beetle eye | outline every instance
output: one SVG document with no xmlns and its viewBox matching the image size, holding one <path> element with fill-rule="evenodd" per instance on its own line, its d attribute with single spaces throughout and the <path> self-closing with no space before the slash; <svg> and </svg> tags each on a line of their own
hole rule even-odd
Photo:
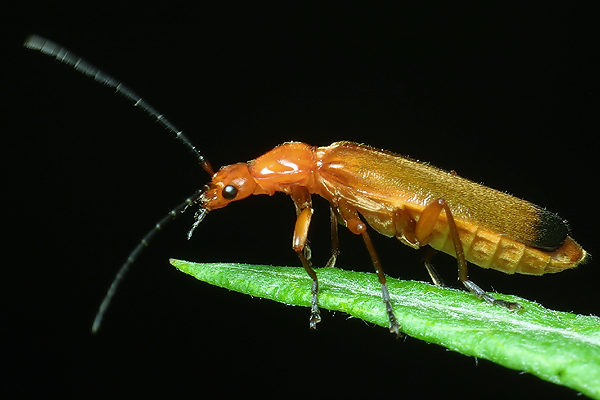
<svg viewBox="0 0 600 400">
<path fill-rule="evenodd" d="M 222 197 L 228 200 L 231 200 L 235 198 L 238 192 L 237 188 L 235 186 L 231 185 L 226 185 L 222 191 Z"/>
</svg>

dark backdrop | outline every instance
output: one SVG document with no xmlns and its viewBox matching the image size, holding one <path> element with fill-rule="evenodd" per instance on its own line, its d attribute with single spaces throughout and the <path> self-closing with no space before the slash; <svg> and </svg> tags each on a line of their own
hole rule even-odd
<svg viewBox="0 0 600 400">
<path fill-rule="evenodd" d="M 512 394 L 576 396 L 574 392 L 526 375 L 410 338 L 398 342 L 384 329 L 326 311 L 317 333 L 308 330 L 308 310 L 251 298 L 197 282 L 168 265 L 169 256 L 193 260 L 300 265 L 290 246 L 294 217 L 292 202 L 283 195 L 251 198 L 209 215 L 190 242 L 185 239 L 194 213 L 188 213 L 163 231 L 124 281 L 98 337 L 88 331 L 97 306 L 121 262 L 143 234 L 169 210 L 208 180 L 189 152 L 157 124 L 109 90 L 45 56 L 19 47 L 27 33 L 38 33 L 61 43 L 128 84 L 184 131 L 216 167 L 253 158 L 285 141 L 296 140 L 322 146 L 341 139 L 363 142 L 426 161 L 540 204 L 569 220 L 573 235 L 591 254 L 598 254 L 596 183 L 598 79 L 592 58 L 592 29 L 585 10 L 565 6 L 540 9 L 487 7 L 455 9 L 440 9 L 334 10 L 306 7 L 261 10 L 209 9 L 197 14 L 197 23 L 189 26 L 158 24 L 139 26 L 111 21 L 103 28 L 16 26 L 5 34 L 3 133 L 6 188 L 4 212 L 8 215 L 3 322 L 10 372 L 7 389 L 27 394 L 65 392 L 81 397 L 178 393 L 196 397 L 212 393 L 281 396 L 316 394 L 350 396 L 358 393 L 408 395 L 502 398 Z M 485 289 L 517 294 L 555 309 L 585 314 L 599 314 L 598 269 L 594 260 L 576 270 L 543 277 L 512 276 L 471 266 L 471 277 Z M 427 280 L 419 253 L 389 238 L 372 235 L 388 274 L 399 278 Z M 315 263 L 324 263 L 330 251 L 327 202 L 316 199 L 311 239 Z M 370 272 L 370 261 L 360 239 L 342 230 L 340 266 Z M 457 267 L 452 257 L 438 256 L 435 263 L 447 282 L 454 282 Z"/>
</svg>

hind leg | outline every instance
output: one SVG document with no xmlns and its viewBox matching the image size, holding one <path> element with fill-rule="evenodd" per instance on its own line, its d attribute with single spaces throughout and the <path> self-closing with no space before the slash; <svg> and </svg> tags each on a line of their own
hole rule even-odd
<svg viewBox="0 0 600 400">
<path fill-rule="evenodd" d="M 427 244 L 430 240 L 435 226 L 442 211 L 445 212 L 452 241 L 454 245 L 456 257 L 458 264 L 458 275 L 459 279 L 467 289 L 477 297 L 486 301 L 486 302 L 504 307 L 512 311 L 522 308 L 518 303 L 510 302 L 494 298 L 486 293 L 476 284 L 469 279 L 467 264 L 462 245 L 452 213 L 448 205 L 444 199 L 440 198 L 426 206 L 415 226 L 415 240 L 420 245 Z"/>
</svg>

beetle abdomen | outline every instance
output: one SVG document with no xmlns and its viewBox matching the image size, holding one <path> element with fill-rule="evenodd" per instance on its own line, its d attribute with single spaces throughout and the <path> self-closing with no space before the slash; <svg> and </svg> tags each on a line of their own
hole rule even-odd
<svg viewBox="0 0 600 400">
<path fill-rule="evenodd" d="M 471 224 L 458 224 L 458 229 L 466 260 L 483 268 L 491 268 L 509 274 L 517 273 L 531 275 L 539 275 L 558 272 L 575 267 L 586 260 L 587 254 L 569 235 L 563 240 L 562 245 L 552 251 L 548 251 L 527 245 L 508 236 L 496 233 Z M 436 249 L 455 256 L 454 245 L 450 237 L 447 224 L 440 224 L 429 244 Z"/>
</svg>

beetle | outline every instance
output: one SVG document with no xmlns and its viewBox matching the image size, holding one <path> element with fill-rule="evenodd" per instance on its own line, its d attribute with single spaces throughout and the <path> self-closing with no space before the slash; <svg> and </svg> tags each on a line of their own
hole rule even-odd
<svg viewBox="0 0 600 400">
<path fill-rule="evenodd" d="M 494 298 L 469 279 L 467 262 L 508 273 L 538 275 L 558 272 L 575 267 L 586 260 L 588 253 L 570 236 L 568 224 L 557 215 L 531 203 L 419 161 L 365 145 L 346 141 L 337 142 L 327 146 L 314 146 L 299 142 L 286 142 L 252 160 L 225 166 L 216 171 L 185 135 L 132 90 L 66 49 L 40 36 L 31 36 L 24 43 L 25 47 L 50 55 L 113 89 L 153 117 L 195 154 L 201 166 L 211 177 L 210 182 L 168 213 L 143 238 L 130 254 L 110 286 L 95 318 L 92 331 L 96 332 L 119 283 L 141 252 L 164 226 L 191 207 L 198 207 L 188 239 L 208 213 L 253 195 L 271 195 L 281 192 L 291 197 L 296 211 L 296 217 L 291 246 L 313 282 L 309 326 L 314 329 L 321 319 L 318 303 L 318 279 L 312 264 L 307 240 L 309 227 L 314 213 L 311 195 L 321 196 L 330 203 L 331 255 L 326 266 L 333 267 L 339 254 L 338 225 L 344 226 L 351 232 L 362 237 L 381 285 L 381 295 L 387 311 L 390 331 L 398 336 L 402 329 L 394 314 L 382 265 L 368 233 L 368 226 L 384 236 L 393 237 L 415 249 L 428 246 L 457 258 L 459 280 L 471 293 L 487 302 L 515 311 L 521 308 L 519 304 Z M 442 284 L 427 257 L 424 264 L 436 286 Z"/>
</svg>

